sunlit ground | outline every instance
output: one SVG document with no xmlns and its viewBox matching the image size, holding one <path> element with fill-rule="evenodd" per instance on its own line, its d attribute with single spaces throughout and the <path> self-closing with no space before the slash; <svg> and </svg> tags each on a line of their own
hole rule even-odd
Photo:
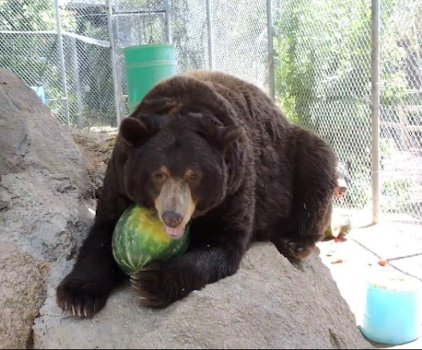
<svg viewBox="0 0 422 350">
<path fill-rule="evenodd" d="M 404 277 L 416 285 L 422 295 L 422 225 L 408 224 L 397 222 L 397 217 L 382 215 L 378 225 L 366 226 L 370 221 L 370 212 L 349 212 L 352 218 L 352 229 L 343 242 L 325 241 L 318 244 L 322 261 L 330 270 L 334 279 L 337 283 L 340 292 L 345 299 L 356 316 L 356 323 L 359 328 L 362 324 L 366 300 L 367 282 L 376 276 L 390 276 L 394 274 Z M 394 346 L 390 345 L 374 344 L 378 347 L 383 348 L 388 347 L 422 349 L 422 338 L 415 341 L 406 344 Z M 419 311 L 419 319 L 420 337 L 422 337 L 422 305 Z"/>
</svg>

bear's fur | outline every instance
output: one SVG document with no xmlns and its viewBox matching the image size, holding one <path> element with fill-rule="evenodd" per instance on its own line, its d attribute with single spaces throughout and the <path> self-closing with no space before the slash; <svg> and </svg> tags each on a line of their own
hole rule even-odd
<svg viewBox="0 0 422 350">
<path fill-rule="evenodd" d="M 150 91 L 130 117 L 122 121 L 114 150 L 108 166 L 94 224 L 80 251 L 74 268 L 57 289 L 58 304 L 65 310 L 78 317 L 89 317 L 103 307 L 112 288 L 124 277 L 113 259 L 111 251 L 111 238 L 114 225 L 124 210 L 133 202 L 146 207 L 155 208 L 169 235 L 179 236 L 182 228 L 190 219 L 191 245 L 186 253 L 170 260 L 153 262 L 136 275 L 131 276 L 131 283 L 138 290 L 144 305 L 162 307 L 210 283 L 235 273 L 246 250 L 254 239 L 272 241 L 280 252 L 293 262 L 299 261 L 307 256 L 321 238 L 330 218 L 332 198 L 336 183 L 336 157 L 331 148 L 318 136 L 290 123 L 268 97 L 259 89 L 253 85 L 226 74 L 214 72 L 193 72 L 178 75 L 158 84 Z"/>
</svg>

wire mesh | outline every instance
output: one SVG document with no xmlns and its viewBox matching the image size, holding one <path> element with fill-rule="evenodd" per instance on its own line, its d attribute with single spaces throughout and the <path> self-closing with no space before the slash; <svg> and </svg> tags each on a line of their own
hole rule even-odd
<svg viewBox="0 0 422 350">
<path fill-rule="evenodd" d="M 198 69 L 212 69 L 233 74 L 257 85 L 269 93 L 270 85 L 267 15 L 267 0 L 238 0 L 2 0 L 0 4 L 0 65 L 16 73 L 36 90 L 60 121 L 73 127 L 117 126 L 116 109 L 121 117 L 128 116 L 126 76 L 123 49 L 131 45 L 170 42 L 176 47 L 177 68 L 179 72 Z M 344 200 L 335 202 L 337 206 L 362 210 L 369 208 L 371 201 L 371 1 L 337 0 L 272 0 L 273 19 L 276 101 L 290 119 L 319 134 L 333 146 L 340 160 L 350 162 L 351 186 Z M 422 0 L 381 0 L 381 83 L 380 138 L 381 160 L 381 193 L 380 204 L 382 212 L 399 220 L 422 223 L 422 40 Z M 60 28 L 56 24 L 55 1 L 58 2 Z"/>
<path fill-rule="evenodd" d="M 127 102 L 127 85 L 123 49 L 128 46 L 137 45 L 159 43 L 167 42 L 165 16 L 166 18 L 166 9 L 169 11 L 166 0 L 142 0 L 138 1 L 122 0 L 115 0 L 112 3 L 112 20 L 115 60 L 115 64 L 117 80 L 117 95 L 123 97 L 118 101 L 119 105 L 118 108 L 122 117 L 127 116 L 129 112 Z"/>
<path fill-rule="evenodd" d="M 266 1 L 242 0 L 230 1 L 216 0 L 211 2 L 211 18 L 212 28 L 214 60 L 214 65 L 213 69 L 233 74 L 245 80 L 255 84 L 267 92 L 268 92 L 268 54 L 266 8 Z"/>
<path fill-rule="evenodd" d="M 278 102 L 289 118 L 307 128 L 315 131 L 330 143 L 336 151 L 339 159 L 351 163 L 351 186 L 345 200 L 335 202 L 337 206 L 359 209 L 370 209 L 372 200 L 371 179 L 371 4 L 369 0 L 358 2 L 351 0 L 310 1 L 306 0 L 287 0 L 279 3 L 276 20 L 276 83 Z M 380 206 L 382 213 L 399 220 L 415 222 L 421 222 L 422 149 L 421 48 L 421 25 L 422 1 L 381 0 L 381 59 L 380 63 L 381 79 L 380 92 L 381 96 L 380 133 L 381 169 L 380 173 L 381 187 Z"/>
<path fill-rule="evenodd" d="M 336 204 L 351 205 L 360 208 L 367 204 L 370 187 L 370 60 L 370 8 L 367 3 L 348 1 L 337 1 L 335 6 L 329 1 L 325 2 L 295 0 L 282 3 L 277 29 L 277 48 L 279 60 L 279 67 L 276 72 L 279 101 L 287 115 L 296 122 L 316 132 L 334 147 L 340 160 L 351 162 L 353 186 L 349 191 L 345 202 Z"/>
<path fill-rule="evenodd" d="M 0 65 L 14 72 L 37 91 L 56 117 L 63 123 L 75 127 L 86 127 L 96 125 L 116 125 L 113 92 L 113 83 L 109 72 L 111 68 L 110 45 L 108 38 L 108 12 L 105 0 L 63 1 L 59 3 L 59 14 L 60 27 L 57 28 L 55 2 L 51 0 L 7 0 L 0 3 Z"/>
<path fill-rule="evenodd" d="M 199 1 L 191 0 L 174 0 L 172 3 L 172 20 L 171 25 L 172 41 L 176 48 L 177 69 L 181 72 L 199 69 L 210 69 L 209 62 L 208 32 L 206 0 Z"/>
<path fill-rule="evenodd" d="M 384 0 L 382 9 L 381 54 L 382 60 L 381 67 L 381 94 L 382 98 L 380 143 L 382 155 L 381 180 L 381 207 L 384 212 L 397 216 L 398 219 L 407 221 L 416 219 L 422 222 L 422 78 L 422 2 L 417 0 L 403 1 L 404 0 L 390 1 Z"/>
<path fill-rule="evenodd" d="M 116 40 L 116 51 L 120 93 L 125 96 L 127 92 L 124 67 L 123 48 L 131 45 L 166 42 L 166 31 L 171 33 L 170 40 L 176 48 L 177 69 L 179 72 L 197 69 L 212 69 L 234 74 L 259 86 L 268 92 L 268 63 L 266 13 L 266 1 L 238 0 L 234 1 L 214 0 L 209 1 L 210 14 L 207 13 L 207 0 L 174 0 L 170 2 L 165 0 L 147 1 L 140 1 L 116 0 L 114 4 L 113 29 Z M 167 8 L 171 14 L 171 23 L 165 23 L 165 12 Z M 127 115 L 128 111 L 125 103 L 120 109 L 122 115 Z M 213 62 L 208 58 L 212 50 Z"/>
<path fill-rule="evenodd" d="M 60 16 L 63 20 L 67 15 L 69 24 L 63 31 L 63 44 L 67 85 L 67 97 L 69 108 L 71 126 L 83 127 L 116 125 L 115 107 L 111 69 L 111 46 L 109 41 L 108 18 L 108 9 L 106 0 L 72 1 L 64 2 L 60 8 Z"/>
</svg>

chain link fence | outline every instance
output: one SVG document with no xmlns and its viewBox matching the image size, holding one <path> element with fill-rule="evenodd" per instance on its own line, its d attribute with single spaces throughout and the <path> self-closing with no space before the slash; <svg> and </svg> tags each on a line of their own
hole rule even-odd
<svg viewBox="0 0 422 350">
<path fill-rule="evenodd" d="M 337 206 L 370 212 L 373 198 L 371 184 L 371 153 L 373 149 L 371 130 L 371 106 L 373 102 L 371 92 L 371 24 L 371 1 L 337 0 L 316 1 L 300 0 L 283 0 L 278 4 L 275 24 L 276 82 L 277 101 L 290 119 L 318 133 L 334 147 L 340 159 L 350 163 L 351 186 L 345 200 L 336 202 Z M 380 184 L 380 210 L 384 218 L 416 223 L 422 223 L 422 54 L 422 0 L 380 0 L 381 16 L 379 37 L 380 45 L 380 117 L 379 143 L 381 163 L 379 172 Z"/>
<path fill-rule="evenodd" d="M 254 83 L 264 90 L 268 92 L 268 63 L 267 14 L 266 5 L 266 1 L 242 0 L 235 1 L 211 1 L 211 32 L 213 37 L 212 44 L 213 59 L 212 68 L 218 70 L 236 75 L 241 78 Z"/>
<path fill-rule="evenodd" d="M 17 74 L 36 90 L 60 121 L 72 127 L 116 126 L 119 119 L 128 114 L 127 95 L 123 49 L 131 45 L 171 42 L 176 46 L 178 72 L 196 69 L 213 69 L 228 72 L 255 83 L 264 89 L 268 86 L 266 1 L 242 0 L 230 1 L 216 0 L 0 0 L 0 66 L 9 69 Z M 230 16 L 230 22 L 224 19 Z"/>
<path fill-rule="evenodd" d="M 119 120 L 128 115 L 127 90 L 123 49 L 131 45 L 170 42 L 176 47 L 177 68 L 179 72 L 197 69 L 217 70 L 233 74 L 257 85 L 272 96 L 275 88 L 275 100 L 291 120 L 315 131 L 332 145 L 341 160 L 350 163 L 351 186 L 344 200 L 335 202 L 337 207 L 370 212 L 372 200 L 371 164 L 372 160 L 371 93 L 371 0 L 232 0 L 0 0 L 0 66 L 12 70 L 33 87 L 61 122 L 73 127 L 117 126 Z M 380 207 L 382 213 L 396 220 L 422 223 L 422 20 L 422 0 L 380 0 L 381 10 L 380 49 L 380 153 L 381 157 L 380 180 Z M 268 40 L 268 33 L 273 34 L 273 40 Z"/>
<path fill-rule="evenodd" d="M 254 83 L 268 91 L 268 59 L 267 12 L 266 1 L 244 0 L 229 1 L 221 0 L 157 0 L 147 1 L 115 0 L 112 16 L 119 95 L 124 97 L 119 103 L 121 116 L 127 115 L 128 111 L 125 97 L 127 94 L 124 66 L 123 48 L 132 45 L 168 42 L 173 43 L 176 49 L 177 70 L 181 72 L 197 69 L 209 69 L 227 72 Z"/>
<path fill-rule="evenodd" d="M 108 14 L 106 2 L 102 0 L 66 1 L 40 0 L 35 1 L 25 0 L 1 0 L 0 5 L 0 66 L 14 72 L 34 89 L 61 122 L 73 127 L 87 127 L 95 125 L 116 125 L 112 78 L 110 74 L 111 66 L 111 51 L 108 32 Z"/>
<path fill-rule="evenodd" d="M 422 222 L 422 20 L 422 1 L 414 0 L 402 1 L 385 1 L 382 14 L 381 47 L 381 89 L 382 95 L 380 121 L 380 135 L 382 163 L 381 174 L 382 178 L 381 197 L 381 207 L 386 213 L 400 214 L 404 219 L 409 216 Z"/>
</svg>

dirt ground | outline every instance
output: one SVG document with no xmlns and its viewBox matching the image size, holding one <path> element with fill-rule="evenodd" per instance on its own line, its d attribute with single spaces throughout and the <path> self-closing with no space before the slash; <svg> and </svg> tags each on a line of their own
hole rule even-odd
<svg viewBox="0 0 422 350">
<path fill-rule="evenodd" d="M 105 171 L 113 149 L 117 132 L 117 128 L 103 128 L 99 130 L 89 130 L 71 129 L 71 134 L 75 142 L 79 147 L 84 157 L 86 168 L 94 186 L 95 192 L 95 198 L 98 198 L 103 182 Z"/>
</svg>

